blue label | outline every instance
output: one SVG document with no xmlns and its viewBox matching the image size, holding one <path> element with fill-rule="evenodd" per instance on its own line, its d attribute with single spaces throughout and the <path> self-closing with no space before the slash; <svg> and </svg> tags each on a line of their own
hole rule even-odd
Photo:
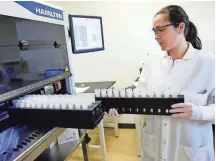
<svg viewBox="0 0 216 161">
<path fill-rule="evenodd" d="M 18 4 L 22 6 L 31 12 L 39 16 L 47 17 L 50 18 L 59 20 L 63 20 L 63 11 L 58 9 L 54 8 L 38 3 L 30 1 L 14 1 Z"/>
</svg>

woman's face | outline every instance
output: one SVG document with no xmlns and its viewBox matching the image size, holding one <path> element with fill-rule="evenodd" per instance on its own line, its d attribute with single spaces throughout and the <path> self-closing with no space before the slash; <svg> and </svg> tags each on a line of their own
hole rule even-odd
<svg viewBox="0 0 216 161">
<path fill-rule="evenodd" d="M 153 29 L 155 33 L 155 38 L 157 42 L 158 42 L 160 46 L 163 51 L 168 51 L 174 49 L 176 47 L 180 40 L 180 35 L 178 31 L 178 28 L 176 28 L 170 23 L 168 19 L 168 15 L 165 13 L 161 14 L 159 14 L 154 17 L 153 22 Z"/>
</svg>

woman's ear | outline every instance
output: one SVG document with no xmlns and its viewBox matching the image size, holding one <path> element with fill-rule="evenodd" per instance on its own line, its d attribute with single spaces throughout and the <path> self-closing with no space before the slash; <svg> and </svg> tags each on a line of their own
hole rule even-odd
<svg viewBox="0 0 216 161">
<path fill-rule="evenodd" d="M 179 27 L 179 34 L 183 33 L 184 34 L 185 27 L 185 23 L 182 22 L 180 23 L 178 29 Z"/>
</svg>

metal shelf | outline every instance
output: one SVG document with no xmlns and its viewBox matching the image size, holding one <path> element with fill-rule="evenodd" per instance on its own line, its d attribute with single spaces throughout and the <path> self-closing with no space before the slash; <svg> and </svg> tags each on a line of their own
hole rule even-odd
<svg viewBox="0 0 216 161">
<path fill-rule="evenodd" d="M 65 72 L 61 74 L 44 80 L 36 82 L 26 86 L 10 91 L 0 95 L 0 103 L 1 103 L 11 100 L 20 96 L 25 95 L 42 88 L 45 86 L 57 81 L 59 81 L 68 77 L 72 76 L 71 72 Z"/>
</svg>

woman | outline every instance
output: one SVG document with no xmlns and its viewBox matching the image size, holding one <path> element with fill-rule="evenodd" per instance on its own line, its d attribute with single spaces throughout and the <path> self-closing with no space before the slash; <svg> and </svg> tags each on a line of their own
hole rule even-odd
<svg viewBox="0 0 216 161">
<path fill-rule="evenodd" d="M 146 116 L 146 125 L 143 131 L 141 161 L 213 161 L 214 159 L 212 124 L 215 120 L 214 100 L 215 86 L 215 62 L 214 57 L 201 51 L 202 46 L 201 41 L 197 36 L 197 30 L 194 24 L 190 21 L 188 16 L 180 6 L 170 5 L 160 10 L 155 16 L 153 22 L 153 30 L 155 34 L 155 39 L 159 44 L 163 52 L 163 54 L 160 59 L 149 59 L 148 63 L 144 65 L 138 85 L 139 88 L 149 92 L 153 90 L 157 93 L 169 93 L 173 94 L 180 93 L 185 95 L 185 103 L 176 104 L 171 106 L 173 108 L 169 111 L 173 116 Z M 117 116 L 118 114 L 116 110 L 110 109 L 108 116 Z"/>
</svg>

